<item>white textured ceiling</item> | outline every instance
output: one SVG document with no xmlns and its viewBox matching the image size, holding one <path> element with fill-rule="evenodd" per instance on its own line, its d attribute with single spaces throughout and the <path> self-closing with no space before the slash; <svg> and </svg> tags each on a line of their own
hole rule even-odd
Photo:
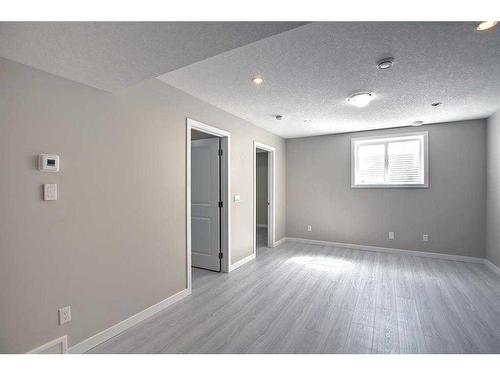
<svg viewBox="0 0 500 375">
<path fill-rule="evenodd" d="M 158 77 L 163 81 L 285 138 L 404 126 L 418 120 L 430 123 L 487 117 L 500 108 L 500 31 L 479 33 L 474 30 L 474 23 L 443 22 L 439 23 L 423 22 L 350 23 L 333 22 L 329 23 L 312 23 L 218 55 Z M 346 104 L 345 97 L 356 90 L 373 90 L 377 97 L 367 108 L 357 108 Z M 387 71 L 376 70 L 376 62 L 384 56 L 394 56 L 395 65 Z M 251 85 L 251 77 L 260 74 L 266 80 L 262 86 Z M 276 121 L 274 114 L 284 114 L 284 120 Z M 432 107 L 431 102 L 443 101 L 440 107 Z M 313 121 L 305 125 L 305 119 Z"/>
<path fill-rule="evenodd" d="M 0 27 L 0 56 L 91 86 L 108 91 L 115 91 L 145 79 L 156 77 L 167 72 L 229 50 L 276 34 L 304 24 L 291 22 L 104 22 L 25 22 L 1 22 Z"/>
</svg>

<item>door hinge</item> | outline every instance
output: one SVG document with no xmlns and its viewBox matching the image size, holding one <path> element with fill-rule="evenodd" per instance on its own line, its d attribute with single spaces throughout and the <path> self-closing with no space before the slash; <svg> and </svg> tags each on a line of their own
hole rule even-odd
<svg viewBox="0 0 500 375">
<path fill-rule="evenodd" d="M 218 202 L 218 207 L 221 208 L 223 207 L 223 202 L 221 201 Z"/>
<path fill-rule="evenodd" d="M 220 149 L 218 151 L 218 156 L 222 156 L 223 155 L 223 151 L 224 150 Z"/>
<path fill-rule="evenodd" d="M 223 259 L 223 253 L 221 252 L 219 252 L 219 259 Z"/>
</svg>

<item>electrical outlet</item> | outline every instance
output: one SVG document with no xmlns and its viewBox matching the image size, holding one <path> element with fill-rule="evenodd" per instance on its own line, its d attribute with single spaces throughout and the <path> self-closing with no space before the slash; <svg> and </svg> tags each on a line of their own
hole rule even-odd
<svg viewBox="0 0 500 375">
<path fill-rule="evenodd" d="M 312 230 L 312 226 L 310 225 L 307 226 L 307 231 L 311 232 Z"/>
<path fill-rule="evenodd" d="M 388 235 L 388 237 L 390 240 L 394 240 L 395 237 L 395 233 L 393 232 L 389 232 Z"/>
<path fill-rule="evenodd" d="M 71 321 L 71 306 L 68 306 L 61 308 L 58 310 L 59 314 L 59 325 L 62 325 Z"/>
<path fill-rule="evenodd" d="M 429 240 L 429 235 L 427 234 L 423 234 L 422 239 L 423 242 L 428 242 Z"/>
</svg>

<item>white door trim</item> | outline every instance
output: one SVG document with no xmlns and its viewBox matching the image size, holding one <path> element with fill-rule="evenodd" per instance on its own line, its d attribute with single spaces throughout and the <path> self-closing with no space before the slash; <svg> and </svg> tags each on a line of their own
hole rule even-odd
<svg viewBox="0 0 500 375">
<path fill-rule="evenodd" d="M 275 165 L 275 159 L 276 151 L 274 147 L 254 140 L 253 149 L 253 226 L 252 230 L 253 236 L 253 254 L 256 254 L 256 225 L 257 227 L 256 218 L 256 153 L 257 149 L 268 151 L 268 198 L 269 202 L 268 215 L 268 247 L 274 247 L 275 239 Z"/>
<path fill-rule="evenodd" d="M 221 185 L 223 200 L 223 208 L 221 216 L 221 223 L 222 235 L 221 239 L 223 256 L 221 268 L 222 272 L 229 272 L 229 267 L 231 260 L 231 231 L 230 198 L 231 194 L 230 183 L 230 147 L 231 135 L 228 131 L 214 127 L 192 119 L 187 118 L 186 125 L 186 221 L 186 258 L 187 288 L 190 292 L 192 290 L 191 259 L 191 131 L 192 129 L 217 136 L 221 138 L 223 154 L 222 158 L 221 179 Z"/>
</svg>

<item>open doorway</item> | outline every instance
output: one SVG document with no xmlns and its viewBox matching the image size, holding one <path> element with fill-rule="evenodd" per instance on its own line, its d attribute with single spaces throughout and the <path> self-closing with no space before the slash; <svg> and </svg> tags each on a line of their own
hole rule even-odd
<svg viewBox="0 0 500 375">
<path fill-rule="evenodd" d="M 229 162 L 230 136 L 229 132 L 187 118 L 187 145 L 186 172 L 187 182 L 186 186 L 187 236 L 186 240 L 187 244 L 187 281 L 188 289 L 191 289 L 192 281 L 192 267 L 217 272 L 228 272 L 230 261 L 230 242 L 229 235 L 230 231 L 229 206 Z"/>
<path fill-rule="evenodd" d="M 253 230 L 254 234 L 254 254 L 258 254 L 260 250 L 274 247 L 275 209 L 275 192 L 274 188 L 275 178 L 275 149 L 271 146 L 258 142 L 254 142 L 254 226 Z"/>
<path fill-rule="evenodd" d="M 256 230 L 256 248 L 267 247 L 268 243 L 268 208 L 269 204 L 268 193 L 268 151 L 257 148 L 256 155 Z"/>
</svg>

